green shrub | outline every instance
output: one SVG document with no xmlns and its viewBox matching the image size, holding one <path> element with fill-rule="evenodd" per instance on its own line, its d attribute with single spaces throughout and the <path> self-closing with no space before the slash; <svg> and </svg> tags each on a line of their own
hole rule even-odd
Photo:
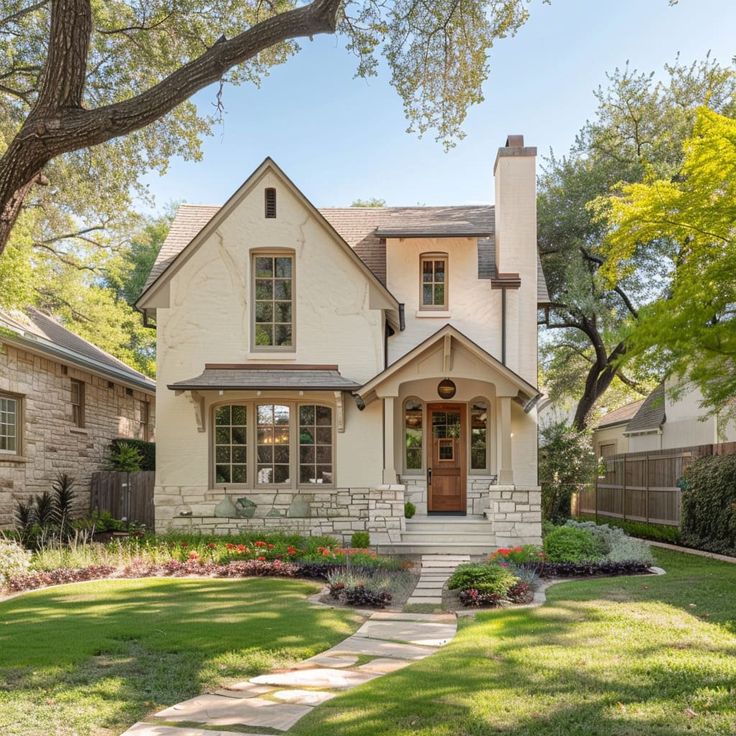
<svg viewBox="0 0 736 736">
<path fill-rule="evenodd" d="M 351 541 L 351 547 L 355 548 L 366 549 L 370 546 L 370 536 L 368 532 L 364 531 L 357 531 L 352 534 Z"/>
<path fill-rule="evenodd" d="M 139 450 L 135 447 L 127 442 L 117 442 L 112 444 L 109 453 L 106 464 L 106 469 L 119 472 L 136 472 L 141 470 L 142 456 Z"/>
<path fill-rule="evenodd" d="M 588 530 L 566 526 L 561 526 L 550 532 L 544 539 L 544 551 L 548 560 L 552 562 L 576 562 L 597 560 L 603 558 L 603 550 L 601 542 Z"/>
<path fill-rule="evenodd" d="M 611 526 L 623 529 L 629 535 L 645 539 L 673 544 L 679 544 L 681 541 L 679 528 L 671 525 L 664 525 L 635 521 L 604 517 L 599 517 L 597 524 Z M 581 514 L 576 518 L 581 521 L 595 521 L 595 516 L 588 514 Z"/>
<path fill-rule="evenodd" d="M 566 527 L 582 529 L 591 533 L 599 543 L 602 553 L 606 559 L 613 562 L 632 561 L 639 561 L 651 564 L 653 560 L 649 545 L 644 541 L 630 537 L 621 528 L 587 521 L 568 520 Z"/>
<path fill-rule="evenodd" d="M 474 589 L 484 593 L 495 594 L 503 597 L 517 581 L 516 576 L 506 568 L 494 565 L 475 563 L 469 563 L 458 566 L 448 581 L 448 588 L 452 590 L 465 590 Z"/>
<path fill-rule="evenodd" d="M 686 470 L 683 487 L 681 533 L 683 542 L 689 546 L 718 553 L 736 555 L 736 455 L 702 457 L 695 462 Z"/>
<path fill-rule="evenodd" d="M 117 445 L 123 443 L 135 448 L 139 453 L 141 457 L 140 467 L 138 469 L 144 471 L 153 471 L 156 469 L 155 460 L 155 443 L 137 439 L 119 438 L 112 441 L 111 446 L 111 450 Z"/>
<path fill-rule="evenodd" d="M 416 506 L 411 502 L 407 501 L 404 505 L 404 514 L 406 519 L 411 519 L 415 515 L 416 511 Z"/>
</svg>

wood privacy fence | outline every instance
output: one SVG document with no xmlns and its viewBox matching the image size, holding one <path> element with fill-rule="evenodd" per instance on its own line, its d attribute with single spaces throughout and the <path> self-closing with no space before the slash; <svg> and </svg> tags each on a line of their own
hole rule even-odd
<svg viewBox="0 0 736 736">
<path fill-rule="evenodd" d="M 93 511 L 108 512 L 115 518 L 144 524 L 152 530 L 154 525 L 154 508 L 153 501 L 155 477 L 155 471 L 139 471 L 130 473 L 111 471 L 100 471 L 92 474 L 91 483 L 91 502 Z"/>
<path fill-rule="evenodd" d="M 592 514 L 658 524 L 679 526 L 681 521 L 681 491 L 678 482 L 687 467 L 698 458 L 709 455 L 736 454 L 736 442 L 653 451 L 618 454 L 605 458 L 606 470 L 605 475 L 598 478 L 595 486 L 588 487 L 577 494 L 573 510 L 579 514 Z"/>
</svg>

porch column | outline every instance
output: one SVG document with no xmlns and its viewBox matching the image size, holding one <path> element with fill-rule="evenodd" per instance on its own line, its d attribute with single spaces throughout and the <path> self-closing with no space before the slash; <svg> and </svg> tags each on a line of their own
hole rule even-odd
<svg viewBox="0 0 736 736">
<path fill-rule="evenodd" d="M 394 411 L 395 397 L 384 397 L 383 402 L 383 419 L 384 425 L 383 429 L 384 453 L 383 484 L 393 484 L 397 483 L 397 475 L 395 459 L 394 424 Z"/>
<path fill-rule="evenodd" d="M 511 443 L 512 439 L 511 432 L 511 401 L 510 397 L 500 397 L 498 415 L 499 419 L 498 428 L 499 460 L 498 485 L 513 485 L 513 480 L 512 458 Z"/>
</svg>

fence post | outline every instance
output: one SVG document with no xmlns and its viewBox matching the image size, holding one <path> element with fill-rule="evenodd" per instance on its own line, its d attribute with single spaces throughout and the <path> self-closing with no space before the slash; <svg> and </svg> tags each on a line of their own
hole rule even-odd
<svg viewBox="0 0 736 736">
<path fill-rule="evenodd" d="M 649 464 L 650 456 L 647 454 L 645 457 L 645 512 L 646 522 L 649 523 L 649 501 L 650 503 Z"/>
<path fill-rule="evenodd" d="M 623 520 L 626 521 L 626 458 L 626 454 L 624 454 L 623 463 L 622 488 L 622 502 Z"/>
</svg>

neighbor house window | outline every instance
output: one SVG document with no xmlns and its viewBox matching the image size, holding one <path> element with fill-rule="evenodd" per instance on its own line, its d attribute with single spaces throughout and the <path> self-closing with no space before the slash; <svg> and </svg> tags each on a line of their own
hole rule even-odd
<svg viewBox="0 0 736 736">
<path fill-rule="evenodd" d="M 247 411 L 245 406 L 235 405 L 218 406 L 215 411 L 215 443 L 214 447 L 215 473 L 215 483 L 240 483 L 245 484 L 247 480 Z"/>
<path fill-rule="evenodd" d="M 0 394 L 0 454 L 13 455 L 20 454 L 20 425 L 21 403 L 19 398 Z"/>
<path fill-rule="evenodd" d="M 290 407 L 285 405 L 271 404 L 260 404 L 256 406 L 257 414 L 257 438 L 256 442 L 257 460 L 257 484 L 286 484 L 290 482 Z"/>
<path fill-rule="evenodd" d="M 72 417 L 72 421 L 75 426 L 81 428 L 85 427 L 85 385 L 83 381 L 71 379 L 71 395 Z"/>
<path fill-rule="evenodd" d="M 426 309 L 446 309 L 448 305 L 447 296 L 447 268 L 448 260 L 446 255 L 440 254 L 426 254 L 421 256 L 420 266 L 421 274 L 421 308 Z"/>
<path fill-rule="evenodd" d="M 404 407 L 405 464 L 406 470 L 421 470 L 422 466 L 423 434 L 423 407 L 421 402 L 415 399 L 410 399 L 405 402 Z"/>
<path fill-rule="evenodd" d="M 294 302 L 293 287 L 293 271 L 294 259 L 292 255 L 273 255 L 259 254 L 254 257 L 254 297 L 253 301 L 254 323 L 254 349 L 290 349 L 294 346 L 293 323 Z"/>
<path fill-rule="evenodd" d="M 135 438 L 147 441 L 149 440 L 149 405 L 147 401 L 139 400 L 137 403 L 137 409 Z"/>
<path fill-rule="evenodd" d="M 483 470 L 487 469 L 487 461 L 488 457 L 487 448 L 488 404 L 482 401 L 474 401 L 471 406 L 471 470 Z"/>
<path fill-rule="evenodd" d="M 303 484 L 331 484 L 333 480 L 333 461 L 332 457 L 333 429 L 332 411 L 329 407 L 317 405 L 301 405 L 299 409 L 299 482 Z"/>
</svg>

